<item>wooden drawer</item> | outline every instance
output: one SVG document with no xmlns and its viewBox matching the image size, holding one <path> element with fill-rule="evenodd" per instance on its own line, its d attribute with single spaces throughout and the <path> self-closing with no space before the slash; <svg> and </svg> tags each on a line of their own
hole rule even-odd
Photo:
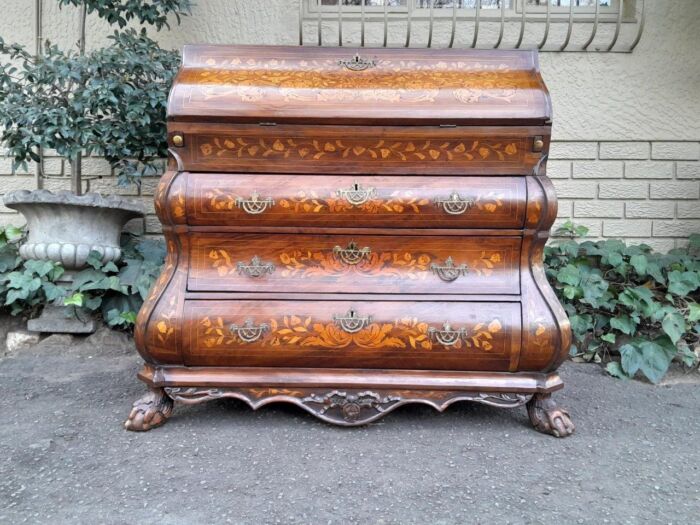
<svg viewBox="0 0 700 525">
<path fill-rule="evenodd" d="M 318 301 L 252 300 L 218 301 L 192 300 L 185 303 L 185 333 L 184 356 L 186 365 L 379 368 L 474 370 L 507 371 L 519 352 L 521 324 L 520 303 L 401 301 Z"/>
<path fill-rule="evenodd" d="M 529 175 L 541 157 L 534 147 L 535 139 L 549 138 L 550 128 L 540 126 L 461 126 L 449 127 L 429 126 L 379 126 L 289 125 L 261 126 L 257 124 L 233 124 L 169 122 L 168 133 L 171 149 L 177 156 L 183 170 L 204 172 L 293 173 L 397 174 L 474 175 L 484 174 Z M 172 140 L 178 136 L 177 144 Z"/>
<path fill-rule="evenodd" d="M 281 234 L 199 234 L 191 238 L 191 263 L 188 285 L 190 291 L 250 291 L 348 293 L 398 293 L 513 294 L 520 294 L 519 269 L 521 237 L 480 237 L 377 235 L 302 235 Z"/>
<path fill-rule="evenodd" d="M 454 177 L 334 176 L 187 174 L 187 222 L 192 225 L 228 225 L 358 227 L 434 228 L 521 228 L 524 221 L 527 196 L 525 179 L 514 177 Z"/>
</svg>

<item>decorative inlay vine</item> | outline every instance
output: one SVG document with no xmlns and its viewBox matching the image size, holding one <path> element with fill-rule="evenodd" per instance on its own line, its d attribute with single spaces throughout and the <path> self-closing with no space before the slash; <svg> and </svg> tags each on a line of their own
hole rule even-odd
<svg viewBox="0 0 700 525">
<path fill-rule="evenodd" d="M 406 279 L 422 280 L 434 275 L 431 264 L 444 264 L 445 258 L 440 258 L 426 253 L 396 252 L 372 252 L 356 264 L 347 264 L 337 257 L 330 247 L 327 251 L 295 250 L 283 252 L 278 255 L 282 277 L 297 277 L 302 278 L 340 276 L 352 274 L 366 276 L 388 276 Z M 467 261 L 470 274 L 488 278 L 493 272 L 495 267 L 505 260 L 501 251 L 489 252 L 482 250 L 479 255 Z M 208 252 L 207 259 L 219 276 L 239 274 L 239 265 L 225 248 L 211 247 Z M 460 261 L 464 260 L 464 255 L 455 257 Z"/>
<path fill-rule="evenodd" d="M 405 162 L 464 161 L 516 160 L 519 151 L 517 142 L 487 141 L 465 141 L 457 139 L 433 140 L 369 140 L 352 138 L 329 140 L 320 140 L 302 137 L 291 138 L 287 137 L 252 138 L 207 136 L 202 134 L 201 139 L 208 140 L 199 145 L 199 151 L 203 157 L 230 157 L 261 160 L 266 159 L 287 159 L 313 161 L 336 159 L 356 159 Z"/>
<path fill-rule="evenodd" d="M 440 95 L 449 96 L 456 102 L 467 105 L 488 101 L 512 103 L 527 72 L 513 70 L 503 63 L 492 64 L 462 61 L 455 62 L 445 61 L 431 62 L 378 60 L 373 68 L 360 73 L 347 71 L 334 60 L 285 61 L 276 59 L 261 61 L 250 59 L 244 62 L 237 59 L 221 62 L 213 58 L 206 61 L 208 68 L 184 69 L 182 82 L 197 82 L 205 99 L 234 95 L 244 102 L 258 102 L 270 96 L 269 88 L 274 87 L 276 97 L 288 102 L 293 101 L 328 103 L 355 101 L 379 101 L 391 103 L 433 103 Z"/>
<path fill-rule="evenodd" d="M 453 350 L 466 349 L 478 349 L 487 352 L 493 350 L 493 337 L 504 329 L 499 319 L 478 323 L 469 329 L 465 329 L 465 336 L 453 344 L 447 347 L 433 340 L 429 324 L 414 318 L 397 319 L 392 323 L 384 323 L 372 322 L 360 331 L 353 333 L 346 332 L 334 322 L 314 322 L 310 316 L 304 319 L 293 315 L 284 317 L 280 320 L 273 318 L 264 324 L 270 327 L 265 335 L 253 343 L 257 346 L 283 346 L 317 347 L 327 349 L 340 349 L 352 346 L 369 349 L 390 348 L 422 350 L 447 349 Z M 234 345 L 245 345 L 249 343 L 230 330 L 231 322 L 225 322 L 222 317 L 211 318 L 207 316 L 200 320 L 199 325 L 198 338 L 205 347 L 210 348 Z"/>
</svg>

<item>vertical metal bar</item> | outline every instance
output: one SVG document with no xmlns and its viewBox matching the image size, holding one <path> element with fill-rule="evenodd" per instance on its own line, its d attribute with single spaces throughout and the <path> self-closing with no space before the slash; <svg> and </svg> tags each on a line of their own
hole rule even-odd
<svg viewBox="0 0 700 525">
<path fill-rule="evenodd" d="M 501 13 L 500 14 L 500 27 L 498 40 L 494 46 L 494 49 L 496 49 L 500 46 L 504 34 L 505 16 L 505 6 L 506 0 L 500 0 Z"/>
<path fill-rule="evenodd" d="M 624 0 L 619 0 L 619 10 L 614 35 L 612 41 L 606 50 L 608 53 L 612 50 L 618 39 L 620 32 L 622 20 L 624 3 Z"/>
<path fill-rule="evenodd" d="M 628 52 L 632 52 L 636 47 L 640 40 L 644 29 L 645 21 L 645 1 L 641 0 L 642 4 L 640 16 L 640 20 L 637 34 L 635 39 L 629 48 Z"/>
<path fill-rule="evenodd" d="M 343 47 L 342 32 L 342 0 L 338 0 L 338 43 L 339 47 Z"/>
<path fill-rule="evenodd" d="M 365 47 L 365 1 L 367 0 L 361 0 L 361 47 Z"/>
<path fill-rule="evenodd" d="M 515 49 L 519 49 L 521 44 L 523 40 L 526 22 L 527 4 L 527 0 L 522 0 L 522 13 L 520 31 L 518 39 L 515 45 Z"/>
<path fill-rule="evenodd" d="M 408 7 L 407 16 L 407 31 L 405 47 L 408 48 L 410 45 L 411 33 L 412 19 L 413 7 L 412 0 L 408 0 L 407 9 Z"/>
<path fill-rule="evenodd" d="M 43 0 L 35 0 L 35 53 L 35 57 L 37 60 L 43 55 Z M 44 175 L 44 152 L 43 147 L 39 146 L 37 151 L 39 160 L 36 164 L 35 179 L 35 183 L 36 189 L 42 189 L 44 185 L 43 183 Z"/>
<path fill-rule="evenodd" d="M 476 0 L 475 9 L 475 21 L 473 41 L 472 40 L 471 48 L 475 48 L 477 41 L 480 22 L 481 0 Z"/>
<path fill-rule="evenodd" d="M 383 47 L 387 47 L 388 37 L 388 4 L 389 0 L 384 0 L 383 5 L 384 3 L 384 20 L 383 18 L 384 28 Z"/>
<path fill-rule="evenodd" d="M 428 40 L 427 47 L 430 48 L 432 44 L 433 31 L 434 25 L 434 10 L 435 0 L 430 0 L 429 17 L 429 27 Z"/>
<path fill-rule="evenodd" d="M 304 0 L 299 0 L 299 45 L 303 47 L 303 17 L 304 11 L 303 7 L 304 3 Z"/>
<path fill-rule="evenodd" d="M 542 41 L 538 46 L 538 49 L 542 49 L 545 44 L 547 40 L 550 28 L 551 18 L 551 0 L 546 0 L 546 13 L 545 30 Z"/>
<path fill-rule="evenodd" d="M 569 18 L 568 25 L 567 34 L 565 39 L 561 47 L 560 46 L 560 51 L 564 51 L 568 45 L 572 33 L 573 21 L 573 14 L 574 0 L 570 0 Z"/>
<path fill-rule="evenodd" d="M 454 43 L 456 32 L 457 10 L 457 6 L 458 0 L 453 0 L 452 8 L 452 18 L 451 35 L 448 47 L 452 48 Z"/>
<path fill-rule="evenodd" d="M 594 21 L 591 35 L 585 44 L 583 45 L 582 50 L 587 50 L 587 49 L 593 41 L 597 32 L 599 20 L 599 7 L 600 1 L 596 0 L 595 6 L 595 10 Z"/>
<path fill-rule="evenodd" d="M 317 30 L 318 46 L 322 46 L 322 5 L 320 1 L 318 6 L 317 25 Z"/>
</svg>

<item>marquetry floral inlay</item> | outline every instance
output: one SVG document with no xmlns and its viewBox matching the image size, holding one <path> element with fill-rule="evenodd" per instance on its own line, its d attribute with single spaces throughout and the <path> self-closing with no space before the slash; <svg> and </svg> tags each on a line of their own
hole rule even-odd
<svg viewBox="0 0 700 525">
<path fill-rule="evenodd" d="M 327 197 L 314 190 L 301 190 L 291 197 L 278 199 L 272 207 L 277 206 L 294 213 L 338 213 L 359 212 L 371 214 L 396 213 L 410 213 L 421 214 L 429 210 L 438 211 L 433 200 L 416 196 L 413 191 L 394 191 L 387 193 L 377 192 L 377 196 L 359 205 L 353 205 L 346 199 L 338 197 L 329 190 Z M 208 210 L 220 212 L 233 211 L 237 209 L 236 201 L 243 196 L 216 188 L 204 193 L 205 202 Z M 486 213 L 495 213 L 504 206 L 505 196 L 502 192 L 490 191 L 474 197 L 474 208 Z"/>
<path fill-rule="evenodd" d="M 277 258 L 281 264 L 280 275 L 284 277 L 317 277 L 340 276 L 351 274 L 369 276 L 387 276 L 411 279 L 425 279 L 433 276 L 430 267 L 431 263 L 443 263 L 446 257 L 440 258 L 427 253 L 395 252 L 372 252 L 357 264 L 346 264 L 330 249 L 326 251 L 292 250 L 280 253 Z M 482 251 L 469 258 L 454 256 L 457 263 L 467 263 L 469 274 L 484 277 L 490 276 L 498 265 L 504 262 L 504 255 L 498 251 L 490 252 Z M 211 266 L 219 276 L 239 275 L 237 262 L 225 248 L 209 248 L 207 257 Z"/>
<path fill-rule="evenodd" d="M 266 322 L 270 327 L 270 331 L 257 341 L 250 343 L 243 340 L 229 328 L 231 323 L 220 317 L 204 317 L 199 323 L 198 339 L 207 348 L 252 344 L 262 347 L 269 346 L 275 347 L 282 346 L 317 347 L 327 349 L 340 349 L 352 346 L 369 349 L 389 348 L 423 350 L 449 350 L 470 349 L 488 352 L 494 350 L 493 337 L 504 329 L 498 318 L 487 322 L 480 322 L 466 330 L 466 336 L 448 347 L 432 340 L 429 333 L 430 325 L 415 318 L 405 318 L 397 319 L 392 323 L 383 323 L 373 322 L 356 333 L 349 333 L 343 330 L 334 322 L 318 322 L 309 317 L 304 318 L 293 316 L 285 316 L 280 320 L 273 318 Z"/>
<path fill-rule="evenodd" d="M 312 161 L 342 159 L 353 159 L 408 162 L 423 161 L 430 162 L 439 161 L 443 162 L 458 161 L 479 162 L 517 160 L 519 150 L 517 142 L 498 141 L 428 140 L 408 140 L 404 141 L 386 140 L 341 139 L 331 140 L 321 140 L 305 138 L 273 137 L 265 138 L 217 137 L 201 136 L 205 141 L 198 146 L 202 157 L 240 158 L 261 160 L 270 159 L 287 159 Z"/>
<path fill-rule="evenodd" d="M 433 103 L 440 96 L 448 96 L 454 101 L 467 105 L 485 101 L 511 103 L 528 73 L 511 69 L 505 64 L 459 61 L 442 61 L 434 62 L 377 60 L 376 67 L 360 72 L 348 71 L 338 65 L 338 60 L 316 60 L 288 62 L 284 60 L 269 60 L 265 61 L 236 59 L 223 61 L 212 59 L 206 61 L 208 68 L 188 69 L 183 73 L 182 82 L 198 82 L 201 94 L 207 99 L 236 95 L 242 102 L 259 102 L 268 99 L 280 99 L 284 101 L 331 103 L 354 101 L 379 101 L 391 103 Z"/>
</svg>

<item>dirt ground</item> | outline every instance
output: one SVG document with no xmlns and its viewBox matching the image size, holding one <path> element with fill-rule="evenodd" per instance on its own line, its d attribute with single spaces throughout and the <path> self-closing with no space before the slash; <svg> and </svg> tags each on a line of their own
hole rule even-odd
<svg viewBox="0 0 700 525">
<path fill-rule="evenodd" d="M 121 427 L 132 403 L 145 391 L 135 376 L 140 361 L 129 339 L 104 331 L 84 340 L 54 335 L 38 345 L 0 360 L 0 523 L 65 524 L 352 524 L 649 523 L 697 524 L 700 513 L 700 387 L 683 380 L 664 387 L 611 379 L 598 366 L 566 363 L 561 372 L 567 386 L 557 397 L 570 411 L 578 430 L 571 438 L 560 440 L 532 431 L 524 409 L 504 410 L 467 403 L 454 405 L 442 415 L 425 406 L 404 406 L 376 423 L 357 429 L 332 428 L 293 406 L 273 405 L 254 412 L 241 402 L 229 399 L 191 407 L 179 406 L 166 426 L 147 433 L 129 433 Z"/>
</svg>

